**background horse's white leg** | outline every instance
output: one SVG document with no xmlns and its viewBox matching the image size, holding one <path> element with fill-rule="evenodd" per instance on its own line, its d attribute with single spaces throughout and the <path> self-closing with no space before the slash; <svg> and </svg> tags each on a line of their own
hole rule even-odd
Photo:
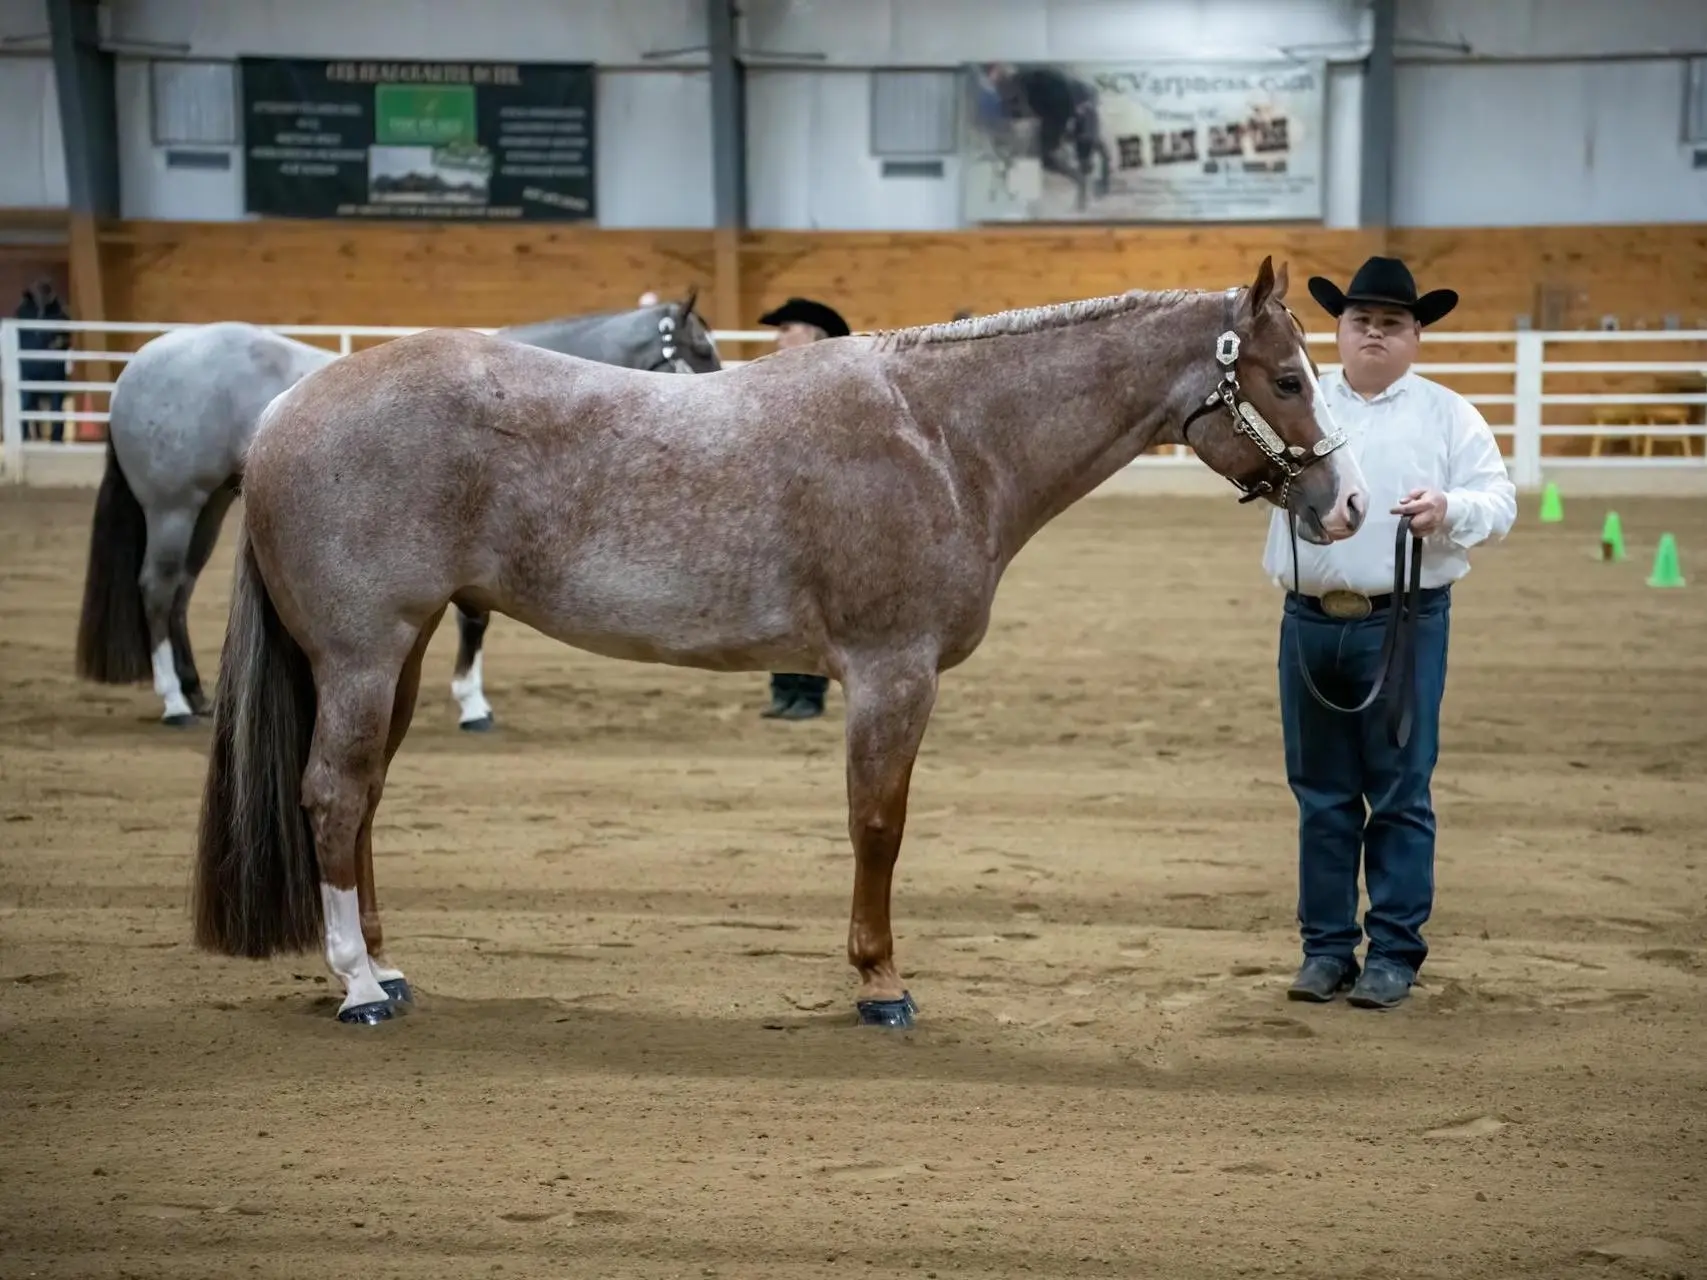
<svg viewBox="0 0 1707 1280">
<path fill-rule="evenodd" d="M 491 616 L 483 612 L 472 615 L 458 606 L 456 611 L 459 636 L 458 652 L 451 691 L 459 706 L 459 727 L 471 731 L 486 731 L 494 726 L 493 710 L 484 695 L 482 678 L 483 664 L 483 638 Z"/>
<path fill-rule="evenodd" d="M 172 632 L 173 611 L 180 592 L 189 581 L 188 566 L 194 533 L 201 503 L 194 507 L 147 511 L 146 551 L 139 582 L 150 637 L 154 690 L 164 703 L 163 723 L 174 726 L 188 725 L 194 721 L 194 710 L 185 695 L 180 678 Z"/>
<path fill-rule="evenodd" d="M 197 582 L 217 543 L 223 521 L 236 495 L 235 486 L 228 483 L 213 493 L 202 507 L 194 522 L 192 538 L 180 586 L 175 594 L 169 617 L 169 633 L 178 677 L 184 699 L 196 716 L 205 716 L 211 713 L 211 705 L 202 685 L 187 626 L 188 606 Z"/>
</svg>

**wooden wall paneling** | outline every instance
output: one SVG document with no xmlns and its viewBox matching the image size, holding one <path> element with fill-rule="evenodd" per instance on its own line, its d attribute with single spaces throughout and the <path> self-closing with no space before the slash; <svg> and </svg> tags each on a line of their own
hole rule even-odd
<svg viewBox="0 0 1707 1280">
<path fill-rule="evenodd" d="M 1622 327 L 1660 329 L 1669 314 L 1687 328 L 1707 328 L 1707 224 L 1483 229 L 1393 229 L 1380 233 L 1293 226 L 992 228 L 948 233 L 749 232 L 719 244 L 712 231 L 619 231 L 551 226 L 263 221 L 204 224 L 127 222 L 111 224 L 102 235 L 102 294 L 110 317 L 178 321 L 242 318 L 267 323 L 490 326 L 633 305 L 642 290 L 678 297 L 697 285 L 705 312 L 719 328 L 756 328 L 760 314 L 793 293 L 819 297 L 840 309 L 857 330 L 948 320 L 961 307 L 980 313 L 1144 288 L 1219 288 L 1249 280 L 1265 254 L 1288 267 L 1293 308 L 1316 331 L 1331 323 L 1306 292 L 1307 276 L 1322 273 L 1344 283 L 1368 255 L 1384 250 L 1407 259 L 1422 288 L 1453 286 L 1463 299 L 1439 330 L 1511 331 L 1525 315 L 1535 327 L 1598 328 L 1601 315 L 1615 315 Z M 1434 343 L 1428 353 L 1435 362 L 1509 359 L 1509 349 Z M 1446 379 L 1463 390 L 1504 390 L 1502 378 L 1471 375 Z M 1549 422 L 1581 421 L 1582 406 L 1547 406 Z M 1509 423 L 1507 406 L 1486 406 L 1489 423 Z M 1592 379 L 1548 390 L 1615 389 Z M 768 346 L 751 344 L 726 351 L 735 357 L 760 355 Z M 1604 358 L 1607 349 L 1586 344 L 1576 359 Z M 1617 389 L 1655 390 L 1626 379 Z"/>
</svg>

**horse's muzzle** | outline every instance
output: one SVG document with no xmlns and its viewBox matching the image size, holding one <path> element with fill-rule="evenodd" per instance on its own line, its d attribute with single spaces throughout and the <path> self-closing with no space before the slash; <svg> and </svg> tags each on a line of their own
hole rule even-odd
<svg viewBox="0 0 1707 1280">
<path fill-rule="evenodd" d="M 1368 510 L 1368 497 L 1364 478 L 1354 457 L 1342 448 L 1310 468 L 1292 484 L 1288 505 L 1297 517 L 1300 536 L 1312 544 L 1325 545 L 1353 536 L 1362 525 Z"/>
</svg>

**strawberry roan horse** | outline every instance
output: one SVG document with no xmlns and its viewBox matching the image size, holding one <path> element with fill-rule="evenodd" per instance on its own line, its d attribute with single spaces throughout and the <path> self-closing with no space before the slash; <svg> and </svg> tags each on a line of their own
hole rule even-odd
<svg viewBox="0 0 1707 1280">
<path fill-rule="evenodd" d="M 452 329 L 401 338 L 313 372 L 270 405 L 247 456 L 245 518 L 217 693 L 197 855 L 195 927 L 199 946 L 253 958 L 320 947 L 343 987 L 342 1022 L 380 1022 L 410 990 L 384 953 L 373 875 L 371 827 L 389 764 L 409 726 L 428 642 L 449 603 L 506 614 L 568 645 L 613 658 L 730 672 L 796 671 L 829 674 L 845 688 L 849 831 L 855 859 L 848 957 L 860 976 L 860 1021 L 908 1026 L 916 1009 L 894 962 L 889 906 L 912 769 L 943 672 L 966 660 L 983 638 L 1002 571 L 1045 524 L 1154 443 L 1181 442 L 1246 493 L 1290 508 L 1305 539 L 1320 543 L 1353 535 L 1364 513 L 1363 477 L 1329 421 L 1296 322 L 1282 304 L 1287 280 L 1265 259 L 1252 287 L 1224 292 L 1142 292 L 809 345 L 726 371 L 686 379 L 625 370 Z"/>
</svg>

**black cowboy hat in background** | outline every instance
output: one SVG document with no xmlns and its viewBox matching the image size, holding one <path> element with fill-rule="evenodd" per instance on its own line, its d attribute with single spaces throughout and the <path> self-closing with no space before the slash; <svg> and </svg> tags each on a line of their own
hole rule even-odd
<svg viewBox="0 0 1707 1280">
<path fill-rule="evenodd" d="M 839 313 L 825 304 L 799 297 L 790 297 L 785 303 L 760 317 L 761 324 L 778 326 L 789 323 L 804 323 L 819 328 L 829 337 L 848 336 L 851 331 L 849 325 Z"/>
<path fill-rule="evenodd" d="M 1308 279 L 1308 289 L 1312 296 L 1336 320 L 1348 305 L 1357 303 L 1393 306 L 1409 311 L 1424 328 L 1440 320 L 1457 305 L 1460 296 L 1452 289 L 1437 289 L 1419 297 L 1411 272 L 1400 259 L 1375 256 L 1370 258 L 1360 267 L 1345 292 L 1325 277 L 1315 276 Z"/>
</svg>

